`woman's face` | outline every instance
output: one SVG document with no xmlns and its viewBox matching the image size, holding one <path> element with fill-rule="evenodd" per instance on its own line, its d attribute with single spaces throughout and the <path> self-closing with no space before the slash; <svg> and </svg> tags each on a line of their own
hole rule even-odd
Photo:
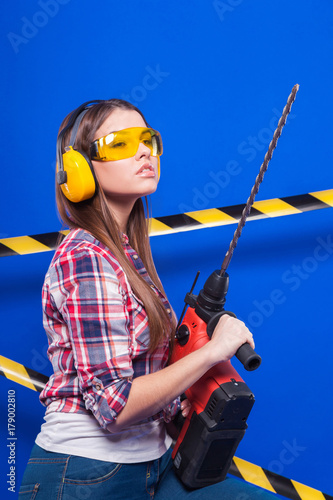
<svg viewBox="0 0 333 500">
<path fill-rule="evenodd" d="M 141 142 L 135 156 L 125 159 L 105 162 L 101 161 L 92 161 L 93 167 L 100 184 L 109 202 L 115 201 L 117 203 L 131 204 L 141 197 L 155 192 L 158 182 L 158 158 L 151 155 L 150 149 Z M 94 139 L 95 140 L 113 132 L 132 127 L 145 127 L 147 126 L 140 114 L 133 110 L 118 109 L 114 110 L 96 132 Z"/>
</svg>

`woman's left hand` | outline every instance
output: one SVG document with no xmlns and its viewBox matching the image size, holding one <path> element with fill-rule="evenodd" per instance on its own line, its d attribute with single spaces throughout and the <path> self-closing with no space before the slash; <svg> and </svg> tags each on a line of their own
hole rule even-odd
<svg viewBox="0 0 333 500">
<path fill-rule="evenodd" d="M 189 413 L 191 408 L 191 404 L 188 399 L 184 399 L 181 403 L 180 407 L 181 409 L 182 415 L 185 419 L 187 417 Z"/>
<path fill-rule="evenodd" d="M 168 434 L 176 441 L 179 435 L 181 428 L 182 424 L 177 426 L 174 420 L 170 422 L 165 424 Z M 181 403 L 180 410 L 183 418 L 187 417 L 189 413 L 191 408 L 191 404 L 188 399 L 184 399 Z M 175 420 L 177 420 L 177 416 L 176 415 Z"/>
</svg>

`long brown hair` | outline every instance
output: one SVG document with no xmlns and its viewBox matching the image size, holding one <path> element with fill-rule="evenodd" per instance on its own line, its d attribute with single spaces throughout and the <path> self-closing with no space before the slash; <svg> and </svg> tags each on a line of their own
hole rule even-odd
<svg viewBox="0 0 333 500">
<path fill-rule="evenodd" d="M 96 193 L 92 198 L 78 203 L 73 203 L 65 197 L 59 185 L 56 182 L 56 198 L 58 211 L 61 219 L 68 227 L 85 229 L 106 246 L 115 256 L 124 270 L 135 295 L 143 302 L 148 318 L 150 333 L 150 351 L 154 351 L 164 338 L 169 338 L 172 348 L 176 321 L 173 313 L 171 320 L 161 300 L 128 260 L 123 249 L 119 227 L 113 215 L 108 206 L 106 198 L 96 178 Z M 164 293 L 162 285 L 159 278 L 153 260 L 149 240 L 149 210 L 148 201 L 145 196 L 145 207 L 141 197 L 136 201 L 130 214 L 127 226 L 127 234 L 130 244 L 140 256 L 154 284 Z M 96 132 L 110 114 L 117 108 L 137 111 L 148 125 L 141 111 L 127 101 L 116 99 L 112 99 L 91 105 L 80 123 L 75 142 L 75 149 L 84 152 L 90 159 L 90 145 L 93 141 Z M 68 145 L 71 129 L 68 129 L 65 134 L 62 142 L 63 148 Z M 69 120 L 70 114 L 62 122 L 59 132 L 65 127 Z"/>
</svg>

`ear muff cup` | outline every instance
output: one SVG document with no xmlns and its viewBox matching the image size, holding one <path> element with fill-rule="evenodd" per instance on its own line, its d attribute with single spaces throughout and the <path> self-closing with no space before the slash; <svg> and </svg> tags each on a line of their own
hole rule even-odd
<svg viewBox="0 0 333 500">
<path fill-rule="evenodd" d="M 61 184 L 61 188 L 66 198 L 75 203 L 77 203 L 92 198 L 96 190 L 96 183 L 93 171 L 89 158 L 82 152 L 77 151 L 72 148 L 70 145 L 62 156 L 63 168 L 66 173 L 67 181 L 63 184 Z"/>
</svg>

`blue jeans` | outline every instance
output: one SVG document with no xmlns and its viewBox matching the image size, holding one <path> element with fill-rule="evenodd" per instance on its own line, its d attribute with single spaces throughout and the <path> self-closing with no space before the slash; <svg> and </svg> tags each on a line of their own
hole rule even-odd
<svg viewBox="0 0 333 500">
<path fill-rule="evenodd" d="M 159 459 L 147 462 L 134 464 L 120 464 L 90 459 L 71 455 L 49 452 L 35 445 L 23 477 L 19 495 L 19 500 L 102 500 L 106 499 L 119 500 L 173 500 L 187 498 L 195 500 L 199 499 L 248 500 L 254 500 L 277 499 L 274 495 L 255 487 L 236 478 L 229 477 L 220 483 L 196 490 L 187 490 L 177 478 L 172 469 L 171 449 Z"/>
</svg>

